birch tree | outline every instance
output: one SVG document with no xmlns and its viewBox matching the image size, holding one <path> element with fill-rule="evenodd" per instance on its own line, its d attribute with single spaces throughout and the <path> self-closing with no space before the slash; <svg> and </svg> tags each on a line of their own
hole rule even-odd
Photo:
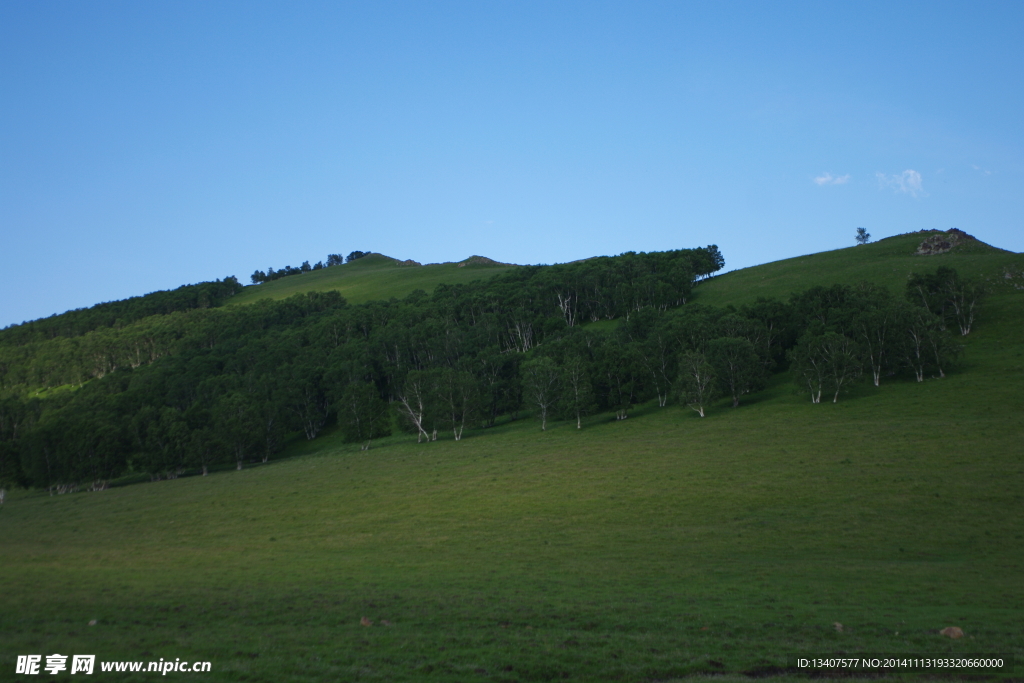
<svg viewBox="0 0 1024 683">
<path fill-rule="evenodd" d="M 586 368 L 586 363 L 581 356 L 574 354 L 568 356 L 563 363 L 561 383 L 563 398 L 567 413 L 577 421 L 577 429 L 581 429 L 581 418 L 592 410 L 594 400 L 593 391 Z"/>
<path fill-rule="evenodd" d="M 789 353 L 791 371 L 797 384 L 810 392 L 811 401 L 815 404 L 820 403 L 826 376 L 826 372 L 823 360 L 817 351 L 816 338 L 812 335 L 804 335 Z"/>
<path fill-rule="evenodd" d="M 914 374 L 917 382 L 923 382 L 926 372 L 930 365 L 929 344 L 929 337 L 939 331 L 941 324 L 937 316 L 930 314 L 927 310 L 917 309 L 912 309 L 907 311 L 900 322 L 902 342 L 901 347 L 901 354 L 903 362 Z"/>
<path fill-rule="evenodd" d="M 857 346 L 855 342 L 846 336 L 830 332 L 821 337 L 819 343 L 827 374 L 826 384 L 833 395 L 833 403 L 837 403 L 839 394 L 855 382 L 860 376 L 862 372 L 862 366 Z"/>
<path fill-rule="evenodd" d="M 527 402 L 537 407 L 542 424 L 542 431 L 546 430 L 546 421 L 551 410 L 557 403 L 559 386 L 560 372 L 558 367 L 553 360 L 547 357 L 542 357 L 524 362 L 521 367 L 524 398 Z"/>
<path fill-rule="evenodd" d="M 635 313 L 622 323 L 620 329 L 622 334 L 631 342 L 630 348 L 634 349 L 656 395 L 659 407 L 664 407 L 673 392 L 673 383 L 677 375 L 677 363 L 675 346 L 672 330 L 663 322 L 663 318 L 656 309 L 646 308 Z"/>
<path fill-rule="evenodd" d="M 682 401 L 702 418 L 705 417 L 705 408 L 716 398 L 717 392 L 716 380 L 713 369 L 702 352 L 689 351 L 680 356 L 680 375 L 678 383 L 680 388 L 680 396 Z"/>
<path fill-rule="evenodd" d="M 460 441 L 466 425 L 478 411 L 480 398 L 475 377 L 471 373 L 451 368 L 445 368 L 439 373 L 435 387 L 439 415 L 441 419 L 452 431 L 456 441 Z"/>
<path fill-rule="evenodd" d="M 414 427 L 417 433 L 417 443 L 421 442 L 424 437 L 429 441 L 430 437 L 425 427 L 429 422 L 430 412 L 433 395 L 433 387 L 429 373 L 422 371 L 411 371 L 407 376 L 401 391 L 398 393 L 396 407 L 401 417 L 407 421 L 410 426 Z"/>
<path fill-rule="evenodd" d="M 978 305 L 984 294 L 984 288 L 977 282 L 959 278 L 953 270 L 952 277 L 947 278 L 943 285 L 944 292 L 949 306 L 952 310 L 962 336 L 968 335 L 974 323 Z"/>
<path fill-rule="evenodd" d="M 870 369 L 874 386 L 879 386 L 881 377 L 886 371 L 892 368 L 898 354 L 899 329 L 898 325 L 901 314 L 900 307 L 891 303 L 878 308 L 863 311 L 857 315 L 852 326 L 861 347 L 864 357 Z"/>
<path fill-rule="evenodd" d="M 953 341 L 952 337 L 947 330 L 931 329 L 926 336 L 926 342 L 939 378 L 945 378 L 944 368 L 956 358 L 962 350 L 961 346 Z"/>
<path fill-rule="evenodd" d="M 906 290 L 907 300 L 924 308 L 938 318 L 940 329 L 945 329 L 950 319 L 956 316 L 951 315 L 953 309 L 950 299 L 950 290 L 954 288 L 959 279 L 956 269 L 946 266 L 941 266 L 933 273 L 912 273 L 908 279 Z"/>
<path fill-rule="evenodd" d="M 856 343 L 846 336 L 833 332 L 828 332 L 822 335 L 804 334 L 790 354 L 792 368 L 798 384 L 810 390 L 812 403 L 820 403 L 823 391 L 833 395 L 833 403 L 837 403 L 839 394 L 850 386 L 862 373 L 862 364 Z"/>
<path fill-rule="evenodd" d="M 283 385 L 284 389 L 282 399 L 283 404 L 293 415 L 308 440 L 314 440 L 326 423 L 331 413 L 331 402 L 325 390 L 323 378 L 323 369 L 301 359 L 292 363 L 288 369 L 287 379 Z"/>
</svg>

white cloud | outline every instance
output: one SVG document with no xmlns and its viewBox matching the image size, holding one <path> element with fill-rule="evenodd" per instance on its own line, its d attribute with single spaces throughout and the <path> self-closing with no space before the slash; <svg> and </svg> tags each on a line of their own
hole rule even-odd
<svg viewBox="0 0 1024 683">
<path fill-rule="evenodd" d="M 820 176 L 813 178 L 813 182 L 819 186 L 830 185 L 839 185 L 847 183 L 851 177 L 848 173 L 844 176 L 834 177 L 830 173 L 826 172 Z"/>
<path fill-rule="evenodd" d="M 880 187 L 889 187 L 893 188 L 895 192 L 909 194 L 915 198 L 928 195 L 923 189 L 921 173 L 911 169 L 907 169 L 901 174 L 894 174 L 890 176 L 881 172 L 877 172 L 876 176 L 879 181 Z"/>
</svg>

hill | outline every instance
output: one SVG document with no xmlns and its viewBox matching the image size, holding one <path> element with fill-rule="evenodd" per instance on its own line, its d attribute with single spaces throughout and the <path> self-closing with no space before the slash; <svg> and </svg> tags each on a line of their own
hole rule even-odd
<svg viewBox="0 0 1024 683">
<path fill-rule="evenodd" d="M 995 281 L 1005 277 L 1008 268 L 1015 272 L 1019 271 L 1022 256 L 986 244 L 974 238 L 965 239 L 946 252 L 927 255 L 917 254 L 921 245 L 930 239 L 947 234 L 937 231 L 923 231 L 886 238 L 874 243 L 792 258 L 734 271 L 715 277 L 702 285 L 697 295 L 699 302 L 711 305 L 737 305 L 751 302 L 759 296 L 785 298 L 792 293 L 820 284 L 854 284 L 865 281 L 888 287 L 895 291 L 902 290 L 910 273 L 931 270 L 943 265 L 951 265 L 966 275 Z"/>
<path fill-rule="evenodd" d="M 402 261 L 380 254 L 373 253 L 348 263 L 281 279 L 258 285 L 247 286 L 230 301 L 231 305 L 252 303 L 265 298 L 277 300 L 312 291 L 337 291 L 351 303 L 361 303 L 372 300 L 387 300 L 391 298 L 402 298 L 420 288 L 430 294 L 438 284 L 467 284 L 475 280 L 486 279 L 515 267 L 514 265 L 499 263 L 485 257 L 473 256 L 461 262 L 423 265 L 412 261 Z"/>
<path fill-rule="evenodd" d="M 15 346 L 62 337 L 77 337 L 99 329 L 119 327 L 150 317 L 167 315 L 176 312 L 210 308 L 220 306 L 243 288 L 235 278 L 231 275 L 223 280 L 181 286 L 174 290 L 156 292 L 123 300 L 97 304 L 89 308 L 77 309 L 0 329 L 0 345 Z"/>
<path fill-rule="evenodd" d="M 542 433 L 536 420 L 501 421 L 492 428 L 423 444 L 403 433 L 377 440 L 368 452 L 344 442 L 338 429 L 312 441 L 295 441 L 279 460 L 231 471 L 62 496 L 15 490 L 0 511 L 0 582 L 8 589 L 6 610 L 0 611 L 0 660 L 26 653 L 96 653 L 99 660 L 210 660 L 210 680 L 668 681 L 694 674 L 786 675 L 790 653 L 1024 654 L 1019 618 L 1024 605 L 1024 470 L 1020 447 L 1024 427 L 1024 257 L 976 244 L 931 256 L 914 255 L 924 236 L 911 236 L 727 273 L 697 285 L 695 301 L 741 305 L 761 295 L 783 297 L 810 286 L 873 279 L 902 287 L 907 273 L 948 265 L 989 281 L 990 293 L 959 367 L 942 379 L 887 378 L 879 388 L 862 383 L 838 403 L 812 404 L 781 374 L 735 409 L 720 401 L 703 420 L 684 406 L 647 402 L 622 421 L 605 412 L 585 418 L 583 429 L 563 420 Z M 958 625 L 967 636 L 953 641 L 937 631 Z"/>
</svg>

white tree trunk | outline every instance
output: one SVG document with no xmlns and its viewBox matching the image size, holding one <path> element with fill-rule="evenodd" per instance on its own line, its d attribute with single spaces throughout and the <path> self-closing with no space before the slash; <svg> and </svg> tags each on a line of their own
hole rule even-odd
<svg viewBox="0 0 1024 683">
<path fill-rule="evenodd" d="M 424 414 L 424 409 L 421 401 L 414 400 L 415 406 L 410 404 L 408 397 L 404 396 L 398 396 L 402 411 L 405 415 L 414 425 L 417 429 L 417 443 L 421 443 L 421 438 L 426 437 L 430 440 L 428 435 L 422 425 Z"/>
</svg>

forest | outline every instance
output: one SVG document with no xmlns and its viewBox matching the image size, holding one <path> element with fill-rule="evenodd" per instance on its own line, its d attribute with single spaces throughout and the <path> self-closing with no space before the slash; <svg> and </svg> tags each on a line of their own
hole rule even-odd
<svg viewBox="0 0 1024 683">
<path fill-rule="evenodd" d="M 983 290 L 948 267 L 912 276 L 901 293 L 870 284 L 818 286 L 794 294 L 786 301 L 763 298 L 742 307 L 715 308 L 699 304 L 700 283 L 725 266 L 718 248 L 711 247 L 604 257 L 555 266 L 524 266 L 469 285 L 440 285 L 430 295 L 419 289 L 403 299 L 350 305 L 336 292 L 310 292 L 281 300 L 218 308 L 238 285 L 234 278 L 110 304 L 0 331 L 0 485 L 45 488 L 52 493 L 103 488 L 126 474 L 147 474 L 155 480 L 208 471 L 213 465 L 269 460 L 289 438 L 316 439 L 325 429 L 336 428 L 368 450 L 373 439 L 401 429 L 419 441 L 458 439 L 507 419 L 535 418 L 541 430 L 552 420 L 569 420 L 579 428 L 585 415 L 599 412 L 623 421 L 640 402 L 687 406 L 700 416 L 738 406 L 774 373 L 789 372 L 796 388 L 813 402 L 835 401 L 858 380 L 880 385 L 893 376 L 942 377 L 960 353 L 956 338 L 970 333 Z"/>
<path fill-rule="evenodd" d="M 97 329 L 119 327 L 153 316 L 170 314 L 174 312 L 217 307 L 243 288 L 233 275 L 222 280 L 182 286 L 172 291 L 162 291 L 118 301 L 102 303 L 88 308 L 74 310 L 18 325 L 13 325 L 0 330 L 0 346 L 18 346 L 51 339 L 77 337 Z"/>
</svg>

